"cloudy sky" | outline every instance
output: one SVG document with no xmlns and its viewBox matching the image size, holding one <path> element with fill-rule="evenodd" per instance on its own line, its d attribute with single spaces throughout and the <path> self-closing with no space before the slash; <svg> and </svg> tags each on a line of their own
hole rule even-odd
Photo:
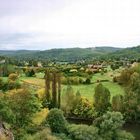
<svg viewBox="0 0 140 140">
<path fill-rule="evenodd" d="M 0 49 L 39 49 L 43 50 L 53 48 L 79 47 L 109 46 L 122 47 L 128 47 L 135 46 L 140 44 L 140 0 L 0 0 Z"/>
</svg>

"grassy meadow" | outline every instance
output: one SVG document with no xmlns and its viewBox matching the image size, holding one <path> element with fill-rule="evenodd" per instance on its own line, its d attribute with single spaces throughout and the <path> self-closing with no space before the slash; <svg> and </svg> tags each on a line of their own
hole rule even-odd
<svg viewBox="0 0 140 140">
<path fill-rule="evenodd" d="M 104 86 L 110 90 L 111 96 L 112 97 L 119 94 L 123 94 L 124 92 L 123 88 L 119 85 L 118 84 L 113 82 L 112 79 L 112 75 L 115 74 L 116 74 L 116 72 L 112 73 L 112 71 L 110 71 L 108 72 L 103 75 L 102 75 L 99 73 L 93 75 L 91 80 L 91 84 L 86 85 L 88 84 L 71 85 L 74 91 L 75 94 L 78 90 L 80 92 L 83 97 L 85 97 L 91 101 L 93 100 L 94 90 L 97 84 L 98 84 L 97 82 L 98 80 L 101 81 L 101 82 Z M 44 88 L 45 86 L 45 82 L 43 78 L 44 77 L 44 73 L 36 73 L 36 77 L 25 77 L 24 74 L 21 78 L 20 76 L 20 81 L 25 83 L 29 85 L 35 86 L 39 88 Z M 63 97 L 66 91 L 67 87 L 67 85 L 62 85 L 62 97 Z M 108 81 L 103 81 L 102 83 L 102 80 L 106 80 Z"/>
</svg>

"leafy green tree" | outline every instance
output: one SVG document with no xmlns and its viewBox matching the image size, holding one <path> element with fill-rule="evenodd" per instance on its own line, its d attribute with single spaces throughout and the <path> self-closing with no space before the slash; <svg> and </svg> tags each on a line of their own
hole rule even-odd
<svg viewBox="0 0 140 140">
<path fill-rule="evenodd" d="M 50 108 L 52 108 L 56 107 L 60 108 L 61 100 L 61 77 L 60 73 L 59 73 L 55 70 L 49 71 L 51 70 L 46 70 L 45 77 L 45 91 L 46 97 L 43 103 L 45 107 L 46 106 Z M 50 90 L 51 88 L 51 92 Z"/>
<path fill-rule="evenodd" d="M 123 96 L 121 95 L 115 95 L 117 96 L 113 96 L 112 99 L 112 110 L 114 111 L 118 111 L 122 112 L 123 108 Z"/>
<path fill-rule="evenodd" d="M 138 70 L 136 66 L 136 69 L 134 66 L 133 70 L 130 70 L 134 73 L 131 73 L 129 80 L 129 84 L 125 86 L 125 95 L 123 97 L 123 109 L 122 113 L 124 114 L 125 118 L 128 122 L 129 119 L 129 121 L 133 120 L 134 121 L 138 121 L 140 118 L 140 93 L 139 95 L 140 91 L 140 75 L 139 68 Z"/>
<path fill-rule="evenodd" d="M 88 119 L 89 118 L 93 118 L 94 114 L 94 111 L 92 103 L 91 104 L 89 100 L 85 98 L 81 98 L 76 96 L 75 99 L 75 103 L 74 101 L 72 112 L 71 110 L 72 114 L 72 115 L 76 116 L 76 117 Z"/>
<path fill-rule="evenodd" d="M 52 132 L 61 133 L 66 131 L 66 123 L 67 123 L 64 116 L 63 117 L 63 112 L 61 110 L 54 108 L 55 109 L 51 109 L 46 119 L 46 123 L 49 124 L 50 128 L 51 128 Z"/>
<path fill-rule="evenodd" d="M 35 76 L 35 72 L 34 69 L 27 68 L 25 72 L 25 74 L 27 77 L 31 77 Z"/>
<path fill-rule="evenodd" d="M 134 139 L 133 135 L 123 130 L 121 130 L 122 127 L 124 123 L 123 116 L 120 112 L 107 112 L 107 113 L 100 117 L 94 120 L 96 121 L 93 122 L 93 126 L 97 127 L 99 130 L 99 134 L 102 138 L 104 140 L 127 140 L 128 136 L 129 136 L 129 140 L 134 140 Z"/>
<path fill-rule="evenodd" d="M 0 78 L 0 90 L 2 90 L 4 85 L 4 82 L 2 78 Z"/>
<path fill-rule="evenodd" d="M 70 136 L 72 139 L 73 140 L 101 140 L 100 136 L 98 134 L 98 128 L 94 127 L 95 126 L 81 125 L 83 124 L 79 125 L 71 124 L 73 125 L 69 125 L 68 128 L 68 132 Z"/>
<path fill-rule="evenodd" d="M 75 100 L 75 97 L 73 89 L 70 85 L 68 85 L 66 91 L 66 92 L 63 97 L 63 101 L 65 102 L 62 102 L 62 106 L 61 107 L 62 109 L 65 113 L 67 115 L 71 114 L 71 110 L 72 111 Z"/>
<path fill-rule="evenodd" d="M 109 90 L 100 83 L 96 86 L 95 90 L 94 99 L 94 104 L 93 102 L 96 111 L 97 111 L 98 114 L 101 114 L 107 111 L 109 106 L 110 106 L 110 94 Z"/>
<path fill-rule="evenodd" d="M 59 74 L 57 75 L 58 87 L 58 108 L 60 108 L 61 104 L 61 75 Z"/>
<path fill-rule="evenodd" d="M 57 75 L 55 71 L 52 73 L 52 103 L 54 107 L 57 107 Z"/>
<path fill-rule="evenodd" d="M 38 132 L 31 137 L 29 138 L 32 140 L 59 140 L 54 136 L 53 135 L 50 129 L 48 128 L 45 129 L 43 129 L 43 130 Z M 28 140 L 28 137 L 27 138 Z"/>
<path fill-rule="evenodd" d="M 50 90 L 50 86 L 51 78 L 49 70 L 46 70 L 45 75 L 45 92 L 47 101 L 50 101 L 51 99 Z"/>
<path fill-rule="evenodd" d="M 7 122 L 8 123 L 12 125 L 12 127 L 18 128 L 27 126 L 32 122 L 32 118 L 34 114 L 35 113 L 40 110 L 41 106 L 41 104 L 38 100 L 36 96 L 29 91 L 24 89 L 25 90 L 20 90 L 16 92 L 6 94 L 0 97 L 0 106 L 1 106 L 0 110 L 2 118 L 2 120 Z"/>
</svg>

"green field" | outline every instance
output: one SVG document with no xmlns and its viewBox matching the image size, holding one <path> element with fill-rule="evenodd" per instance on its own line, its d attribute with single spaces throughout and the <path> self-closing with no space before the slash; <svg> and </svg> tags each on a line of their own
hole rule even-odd
<svg viewBox="0 0 140 140">
<path fill-rule="evenodd" d="M 72 87 L 75 93 L 78 91 L 80 92 L 82 96 L 88 98 L 90 100 L 94 99 L 93 98 L 94 92 L 95 86 L 96 88 L 97 82 L 96 84 L 84 85 L 73 85 Z M 111 82 L 104 82 L 103 85 L 108 88 L 111 94 L 111 97 L 118 94 L 123 94 L 124 92 L 123 88 L 118 85 L 118 84 Z M 67 86 L 63 85 L 62 88 L 62 96 L 65 94 Z"/>
<path fill-rule="evenodd" d="M 87 98 L 92 101 L 94 93 L 94 90 L 97 84 L 96 80 L 109 80 L 105 82 L 102 82 L 103 85 L 108 88 L 111 94 L 111 97 L 115 95 L 122 94 L 124 94 L 124 91 L 122 87 L 116 83 L 112 82 L 112 75 L 111 77 L 112 73 L 110 72 L 107 73 L 103 75 L 99 74 L 101 73 L 94 74 L 91 80 L 92 84 L 86 85 L 82 84 L 78 85 L 71 85 L 74 91 L 75 94 L 78 90 L 80 92 L 82 96 Z M 30 85 L 33 85 L 38 87 L 39 88 L 43 88 L 45 87 L 45 83 L 44 78 L 43 80 L 44 74 L 42 73 L 38 73 L 37 72 L 36 77 L 24 77 L 26 76 L 20 77 L 20 81 L 27 83 Z M 67 85 L 62 85 L 62 95 L 63 97 L 65 93 L 67 88 Z"/>
</svg>

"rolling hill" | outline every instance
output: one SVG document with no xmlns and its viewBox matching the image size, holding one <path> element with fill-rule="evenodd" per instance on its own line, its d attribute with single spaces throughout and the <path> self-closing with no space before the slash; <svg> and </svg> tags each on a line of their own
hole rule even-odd
<svg viewBox="0 0 140 140">
<path fill-rule="evenodd" d="M 90 59 L 99 57 L 106 54 L 115 52 L 122 49 L 119 48 L 109 47 L 104 46 L 106 47 L 102 47 L 86 48 L 74 48 L 58 49 L 54 49 L 42 51 L 26 50 L 8 51 L 0 51 L 0 55 L 2 56 L 6 56 L 11 57 L 18 59 L 29 59 L 46 60 L 64 61 L 75 61 L 85 59 Z"/>
<path fill-rule="evenodd" d="M 140 44 L 139 46 L 128 48 L 127 48 L 113 52 L 108 54 L 108 56 L 106 55 L 104 55 L 105 57 L 110 58 L 114 58 L 121 59 L 119 58 L 124 59 L 139 59 L 140 57 Z"/>
</svg>

